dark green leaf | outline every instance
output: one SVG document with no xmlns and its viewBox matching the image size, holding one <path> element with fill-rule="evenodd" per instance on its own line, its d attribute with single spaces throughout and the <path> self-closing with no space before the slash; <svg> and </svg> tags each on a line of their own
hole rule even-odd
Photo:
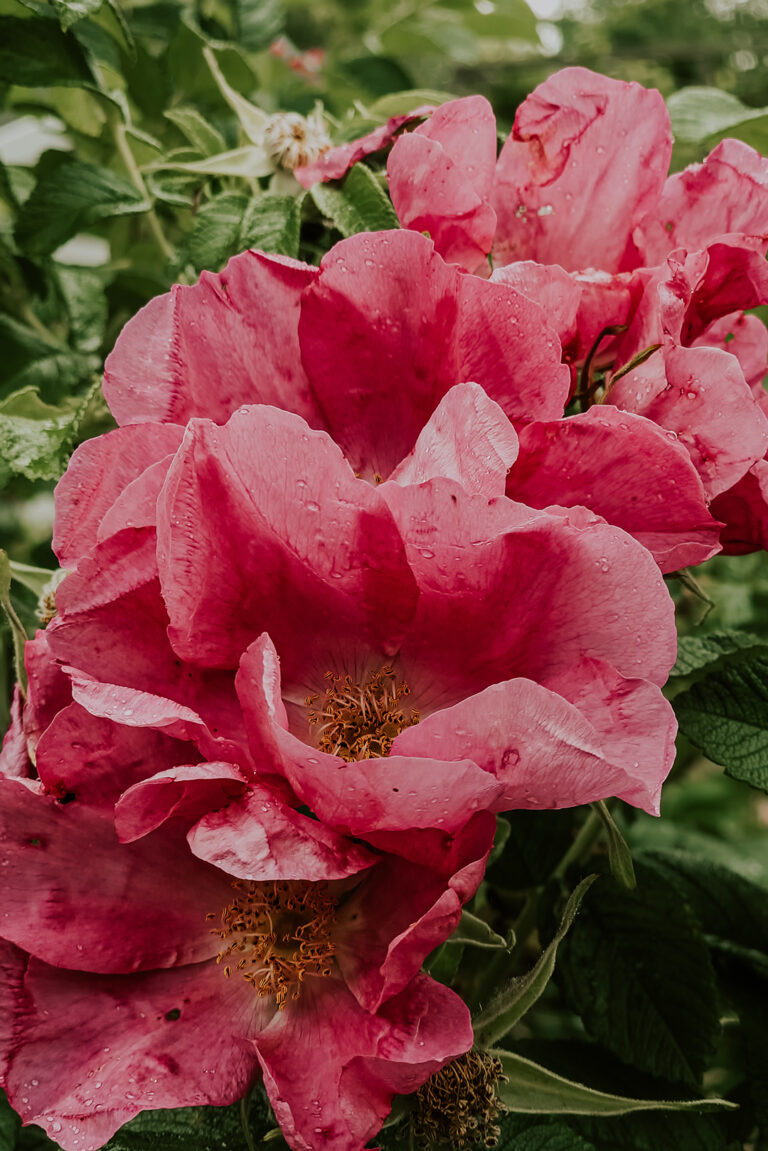
<svg viewBox="0 0 768 1151">
<path fill-rule="evenodd" d="M 186 237 L 182 253 L 182 262 L 190 262 L 198 272 L 203 269 L 219 270 L 229 257 L 247 248 L 252 247 L 295 257 L 298 251 L 301 205 L 301 198 L 268 194 L 253 198 L 241 193 L 225 192 L 213 198 L 201 210 L 190 233 Z"/>
<path fill-rule="evenodd" d="M 725 1151 L 728 1145 L 723 1126 L 722 1118 L 714 1115 L 693 1115 L 641 1113 L 627 1117 L 615 1119 L 580 1117 L 571 1120 L 576 1129 L 593 1143 L 597 1151 Z"/>
<path fill-rule="evenodd" d="M 763 646 L 762 641 L 752 634 L 732 630 L 711 633 L 705 636 L 681 636 L 678 641 L 678 649 L 677 660 L 670 673 L 671 676 L 686 676 L 716 662 L 722 657 L 731 655 L 751 648 Z"/>
<path fill-rule="evenodd" d="M 43 166 L 38 183 L 19 214 L 15 235 L 20 248 L 30 255 L 38 256 L 50 253 L 75 234 L 104 219 L 146 211 L 151 205 L 132 184 L 108 170 L 67 157 L 60 158 Z"/>
<path fill-rule="evenodd" d="M 497 1147 L 497 1151 L 595 1151 L 594 1146 L 579 1136 L 573 1129 L 563 1122 L 542 1123 L 538 1122 L 531 1126 L 522 1128 L 518 1117 L 513 1115 L 502 1121 L 500 1138 Z"/>
<path fill-rule="evenodd" d="M 55 19 L 26 19 L 0 15 L 0 82 L 29 87 L 94 83 L 94 77 L 83 48 L 71 34 L 63 32 Z"/>
<path fill-rule="evenodd" d="M 621 832 L 615 822 L 605 802 L 599 801 L 594 806 L 603 821 L 606 835 L 610 871 L 614 878 L 623 886 L 632 890 L 636 885 L 636 879 L 630 850 Z"/>
<path fill-rule="evenodd" d="M 104 276 L 90 268 L 60 265 L 56 265 L 54 272 L 66 309 L 69 326 L 70 343 L 81 352 L 96 352 L 101 345 L 104 336 L 108 313 Z"/>
<path fill-rule="evenodd" d="M 629 1065 L 671 1081 L 697 1083 L 719 1032 L 714 976 L 707 947 L 695 917 L 683 901 L 650 870 L 638 871 L 639 887 L 629 892 L 609 877 L 602 881 L 561 946 L 557 977 L 570 1006 L 581 1016 L 589 1032 Z"/>
<path fill-rule="evenodd" d="M 391 229 L 399 226 L 396 214 L 388 197 L 370 170 L 362 164 L 357 164 L 350 170 L 342 184 L 314 184 L 310 193 L 321 212 L 328 217 L 345 238 L 360 232 Z"/>
<path fill-rule="evenodd" d="M 121 1129 L 107 1144 L 104 1151 L 196 1151 L 248 1151 L 242 1125 L 240 1104 L 226 1107 L 209 1106 L 143 1112 Z M 262 1092 L 253 1092 L 248 1110 L 249 1123 L 255 1142 L 259 1143 L 268 1126 L 274 1126 L 274 1121 L 270 1119 L 267 1105 Z"/>
<path fill-rule="evenodd" d="M 71 391 L 99 367 L 98 359 L 88 355 L 81 355 L 52 340 L 47 340 L 31 329 L 8 316 L 0 316 L 0 336 L 3 352 L 0 368 L 0 395 L 7 395 L 29 385 L 39 388 L 45 400 L 57 400 Z"/>
<path fill-rule="evenodd" d="M 706 935 L 737 944 L 745 948 L 768 954 L 768 888 L 725 866 L 702 851 L 696 854 L 682 850 L 652 850 L 639 851 L 637 859 L 656 872 L 669 887 L 675 889 L 695 913 Z"/>
<path fill-rule="evenodd" d="M 716 671 L 674 698 L 674 705 L 681 731 L 711 759 L 725 766 L 729 775 L 768 792 L 768 654 L 755 653 Z"/>
<path fill-rule="evenodd" d="M 459 924 L 450 938 L 447 942 L 452 945 L 469 945 L 487 949 L 506 949 L 507 943 L 505 939 L 499 935 L 485 922 L 465 909 L 462 913 Z"/>
<path fill-rule="evenodd" d="M 515 1053 L 493 1050 L 502 1063 L 508 1082 L 499 1084 L 499 1096 L 510 1110 L 530 1114 L 574 1114 L 604 1116 L 626 1115 L 636 1111 L 666 1110 L 673 1111 L 715 1111 L 733 1109 L 735 1105 L 721 1099 L 681 1099 L 649 1100 L 619 1096 L 600 1091 L 565 1078 Z"/>
</svg>

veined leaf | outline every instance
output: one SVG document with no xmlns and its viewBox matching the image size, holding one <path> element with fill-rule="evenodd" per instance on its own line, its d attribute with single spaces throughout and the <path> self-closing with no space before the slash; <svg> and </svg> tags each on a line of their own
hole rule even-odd
<svg viewBox="0 0 768 1151">
<path fill-rule="evenodd" d="M 0 16 L 0 82 L 27 87 L 92 84 L 96 81 L 84 50 L 74 36 L 63 31 L 55 19 L 23 18 Z"/>
<path fill-rule="evenodd" d="M 364 164 L 356 164 L 340 184 L 315 183 L 309 193 L 322 213 L 327 216 L 345 237 L 364 231 L 374 231 L 398 228 L 399 224 L 393 206 L 371 171 Z"/>
</svg>

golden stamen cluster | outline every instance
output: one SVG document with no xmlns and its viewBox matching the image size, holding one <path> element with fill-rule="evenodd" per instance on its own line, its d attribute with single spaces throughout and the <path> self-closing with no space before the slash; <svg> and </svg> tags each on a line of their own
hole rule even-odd
<svg viewBox="0 0 768 1151">
<path fill-rule="evenodd" d="M 224 963 L 224 971 L 228 978 L 232 972 L 239 972 L 254 988 L 259 997 L 274 996 L 278 1010 L 283 1010 L 289 997 L 298 999 L 306 975 L 326 976 L 331 975 L 335 948 L 330 936 L 335 922 L 335 902 L 322 883 L 285 881 L 257 882 L 235 880 L 232 885 L 238 893 L 232 903 L 225 908 L 221 915 L 222 928 L 212 930 L 228 943 L 217 957 L 217 963 Z"/>
<path fill-rule="evenodd" d="M 317 744 L 320 750 L 336 755 L 349 762 L 361 759 L 387 756 L 396 737 L 402 730 L 419 722 L 419 711 L 401 708 L 399 701 L 411 691 L 405 681 L 397 682 L 394 670 L 387 666 L 371 674 L 364 683 L 356 683 L 350 676 L 328 672 L 324 675 L 329 684 L 323 696 L 315 695 L 306 698 L 309 725 L 319 726 Z"/>
<path fill-rule="evenodd" d="M 500 1060 L 486 1053 L 471 1050 L 448 1064 L 428 1080 L 417 1092 L 413 1124 L 414 1136 L 421 1145 L 442 1144 L 459 1149 L 470 1148 L 480 1145 L 490 1148 L 496 1147 L 500 1134 L 498 1120 L 506 1109 L 497 1094 L 496 1085 L 499 1081 L 506 1081 Z"/>
</svg>

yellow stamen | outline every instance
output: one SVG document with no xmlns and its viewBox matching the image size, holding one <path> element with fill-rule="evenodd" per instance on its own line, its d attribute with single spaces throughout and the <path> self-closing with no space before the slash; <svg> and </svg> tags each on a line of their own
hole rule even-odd
<svg viewBox="0 0 768 1151">
<path fill-rule="evenodd" d="M 389 665 L 369 675 L 365 683 L 357 683 L 348 675 L 326 672 L 325 677 L 329 684 L 322 697 L 318 695 L 306 697 L 309 724 L 318 727 L 317 744 L 320 750 L 336 755 L 349 762 L 361 759 L 387 756 L 397 735 L 404 729 L 419 722 L 419 712 L 413 709 L 403 709 L 399 701 L 411 691 L 404 681 L 398 682 L 394 671 Z"/>
<path fill-rule="evenodd" d="M 222 929 L 213 929 L 227 945 L 217 956 L 217 964 L 233 955 L 234 960 L 223 967 L 226 977 L 237 970 L 254 988 L 259 997 L 273 996 L 278 1010 L 283 1010 L 289 997 L 298 999 L 306 975 L 327 976 L 332 972 L 335 946 L 330 937 L 335 921 L 335 902 L 327 892 L 324 884 L 299 881 L 275 881 L 263 883 L 236 880 L 232 883 L 238 894 L 222 913 Z"/>
</svg>

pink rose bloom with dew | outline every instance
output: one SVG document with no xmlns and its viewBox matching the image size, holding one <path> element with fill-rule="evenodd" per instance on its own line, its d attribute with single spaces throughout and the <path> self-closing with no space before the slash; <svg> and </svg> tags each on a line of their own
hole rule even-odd
<svg viewBox="0 0 768 1151">
<path fill-rule="evenodd" d="M 490 284 L 446 265 L 428 240 L 407 230 L 356 236 L 335 246 L 317 268 L 251 251 L 233 259 L 220 275 L 204 274 L 195 287 L 179 287 L 151 302 L 126 326 L 106 364 L 105 395 L 122 428 L 79 449 L 61 486 L 55 544 L 63 565 L 73 560 L 62 541 L 74 522 L 86 536 L 118 493 L 177 446 L 181 427 L 191 416 L 205 416 L 222 424 L 241 403 L 268 402 L 296 413 L 333 436 L 358 474 L 377 481 L 391 477 L 425 429 L 468 459 L 474 451 L 479 469 L 500 463 L 511 469 L 509 494 L 537 507 L 586 505 L 649 546 L 663 571 L 701 562 L 718 550 L 718 522 L 708 513 L 705 490 L 684 448 L 648 418 L 608 411 L 567 426 L 574 446 L 588 440 L 580 469 L 563 459 L 564 445 L 551 443 L 568 399 L 571 378 L 543 309 L 512 287 Z M 548 452 L 543 453 L 534 429 L 543 426 Z M 522 432 L 519 445 L 504 416 Z M 469 380 L 480 388 L 456 389 Z"/>
</svg>

